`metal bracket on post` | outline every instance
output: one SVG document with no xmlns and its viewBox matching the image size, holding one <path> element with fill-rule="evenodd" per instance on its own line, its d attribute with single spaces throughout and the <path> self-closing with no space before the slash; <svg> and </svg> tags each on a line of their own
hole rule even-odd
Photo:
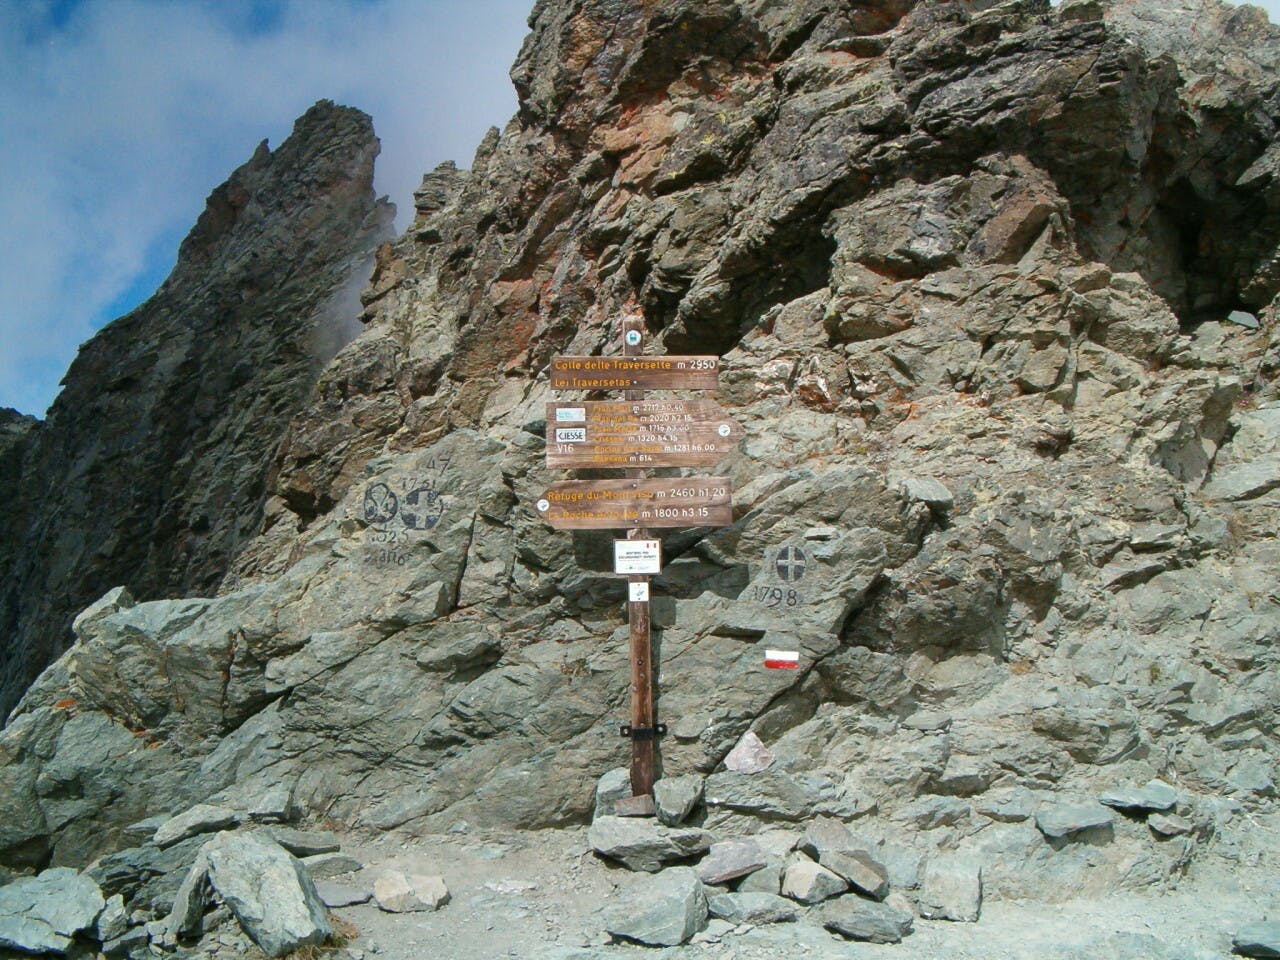
<svg viewBox="0 0 1280 960">
<path fill-rule="evenodd" d="M 668 731 L 667 724 L 659 723 L 651 727 L 634 727 L 629 724 L 619 726 L 619 735 L 634 740 L 651 740 L 666 735 Z"/>
</svg>

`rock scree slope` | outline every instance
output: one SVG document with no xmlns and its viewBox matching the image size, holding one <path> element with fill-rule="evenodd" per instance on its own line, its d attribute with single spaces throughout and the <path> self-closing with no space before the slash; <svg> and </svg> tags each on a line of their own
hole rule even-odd
<svg viewBox="0 0 1280 960">
<path fill-rule="evenodd" d="M 80 618 L 76 643 L 32 685 L 0 736 L 0 861 L 16 868 L 79 865 L 130 845 L 129 824 L 206 803 L 241 811 L 269 795 L 356 831 L 442 832 L 455 824 L 534 829 L 587 821 L 598 776 L 623 762 L 628 675 L 623 584 L 608 572 L 609 535 L 550 531 L 531 505 L 554 474 L 542 467 L 546 363 L 554 353 L 616 352 L 619 316 L 643 316 L 653 350 L 722 354 L 720 401 L 747 430 L 744 444 L 717 469 L 735 481 L 733 526 L 664 533 L 665 572 L 654 583 L 664 775 L 702 780 L 699 826 L 720 840 L 834 818 L 859 832 L 861 846 L 835 861 L 922 896 L 929 915 L 970 915 L 974 877 L 989 900 L 1170 887 L 1205 858 L 1245 863 L 1238 830 L 1275 806 L 1280 467 L 1278 35 L 1259 10 L 1214 2 L 902 3 L 539 0 L 515 68 L 519 114 L 484 139 L 468 171 L 447 163 L 424 177 L 409 230 L 379 251 L 356 336 L 324 369 L 274 454 L 256 537 L 244 538 L 214 596 L 140 601 L 112 593 Z M 830 910 L 832 928 L 906 929 L 909 912 L 851 902 Z M 753 775 L 720 766 L 748 730 L 767 744 L 773 763 Z M 765 647 L 800 650 L 799 671 L 762 670 Z M 784 581 L 775 561 L 785 547 L 805 555 L 804 577 Z M 3 436 L 37 444 L 42 429 L 13 424 Z"/>
</svg>

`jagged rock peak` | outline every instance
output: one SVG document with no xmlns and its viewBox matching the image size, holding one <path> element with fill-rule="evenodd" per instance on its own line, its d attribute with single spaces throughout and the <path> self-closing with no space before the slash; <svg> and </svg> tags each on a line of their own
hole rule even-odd
<svg viewBox="0 0 1280 960">
<path fill-rule="evenodd" d="M 120 583 L 142 598 L 213 592 L 239 546 L 256 532 L 267 471 L 284 426 L 306 399 L 322 365 L 358 331 L 358 290 L 368 277 L 376 244 L 390 238 L 394 207 L 373 195 L 373 171 L 379 145 L 368 115 L 323 100 L 307 111 L 275 152 L 260 143 L 250 159 L 212 192 L 169 277 L 150 300 L 108 325 L 81 347 L 44 424 L 23 439 L 20 465 L 0 473 L 12 510 L 0 546 L 0 712 L 6 712 L 37 672 L 70 641 L 70 620 L 87 602 Z"/>
</svg>

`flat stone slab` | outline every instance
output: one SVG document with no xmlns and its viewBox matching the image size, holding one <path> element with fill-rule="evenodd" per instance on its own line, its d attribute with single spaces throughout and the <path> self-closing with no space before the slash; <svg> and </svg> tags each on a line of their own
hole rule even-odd
<svg viewBox="0 0 1280 960">
<path fill-rule="evenodd" d="M 229 808 L 206 804 L 199 804 L 169 819 L 158 828 L 152 838 L 154 843 L 161 848 L 167 847 L 198 834 L 216 832 L 234 827 L 239 821 L 239 815 Z"/>
<path fill-rule="evenodd" d="M 326 879 L 354 872 L 363 869 L 365 865 L 362 861 L 350 855 L 338 852 L 308 856 L 302 859 L 302 863 L 311 877 L 315 879 Z"/>
<path fill-rule="evenodd" d="M 101 891 L 94 881 L 70 868 L 61 867 L 46 870 L 36 876 L 21 878 L 0 888 L 0 946 L 28 953 L 65 953 L 76 934 L 92 927 L 106 904 Z"/>
<path fill-rule="evenodd" d="M 651 817 L 656 815 L 656 806 L 653 798 L 647 795 L 623 797 L 616 800 L 614 806 L 614 815 L 621 817 Z"/>
<path fill-rule="evenodd" d="M 697 873 L 702 882 L 709 885 L 723 884 L 740 877 L 746 876 L 764 867 L 767 862 L 766 856 L 757 843 L 749 839 L 724 841 L 713 843 L 707 855 L 697 866 Z"/>
<path fill-rule="evenodd" d="M 702 829 L 665 827 L 653 820 L 606 816 L 595 819 L 588 832 L 588 841 L 596 854 L 621 863 L 630 869 L 652 873 L 662 869 L 666 865 L 695 856 L 708 850 L 711 845 L 711 836 Z"/>
<path fill-rule="evenodd" d="M 1115 814 L 1109 809 L 1098 803 L 1060 803 L 1038 810 L 1035 816 L 1036 825 L 1045 836 L 1051 839 L 1059 839 L 1069 837 L 1080 832 L 1113 824 L 1115 820 Z"/>
<path fill-rule="evenodd" d="M 713 916 L 737 924 L 747 923 L 755 925 L 794 921 L 797 916 L 797 909 L 794 902 L 778 895 L 764 892 L 737 892 L 712 896 L 708 900 L 709 913 Z"/>
<path fill-rule="evenodd" d="M 434 911 L 445 905 L 450 899 L 450 894 L 443 878 L 436 876 L 412 875 L 397 871 L 389 871 L 374 881 L 373 898 L 379 908 L 385 912 L 397 913 Z"/>
<path fill-rule="evenodd" d="M 914 919 L 911 915 L 883 903 L 867 900 L 855 895 L 848 895 L 825 905 L 819 914 L 823 927 L 849 939 L 875 943 L 898 943 L 913 930 Z"/>
<path fill-rule="evenodd" d="M 297 857 L 308 857 L 340 851 L 340 841 L 336 834 L 325 831 L 307 831 L 281 826 L 272 826 L 262 830 L 281 846 Z"/>
<path fill-rule="evenodd" d="M 336 908 L 363 904 L 369 902 L 372 898 L 372 891 L 366 888 L 354 887 L 328 880 L 318 880 L 315 885 L 317 892 L 326 906 L 332 908 Z"/>
<path fill-rule="evenodd" d="M 1243 956 L 1258 958 L 1280 958 L 1280 921 L 1260 921 L 1248 924 L 1237 932 L 1233 938 L 1233 952 Z"/>
<path fill-rule="evenodd" d="M 1114 808 L 1129 811 L 1153 811 L 1162 812 L 1171 809 L 1177 801 L 1177 792 L 1172 786 L 1158 779 L 1153 779 L 1140 788 L 1117 788 L 1102 794 L 1099 799 L 1102 804 Z"/>
<path fill-rule="evenodd" d="M 612 938 L 655 946 L 676 946 L 686 942 L 707 926 L 708 906 L 702 885 L 694 871 L 686 867 L 675 867 L 665 871 L 659 876 L 646 879 L 625 892 L 619 905 L 613 908 L 606 917 L 605 930 Z"/>
</svg>

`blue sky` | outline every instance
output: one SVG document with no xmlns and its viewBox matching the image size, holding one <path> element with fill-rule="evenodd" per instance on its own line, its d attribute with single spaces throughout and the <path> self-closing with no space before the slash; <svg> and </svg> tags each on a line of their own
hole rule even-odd
<svg viewBox="0 0 1280 960">
<path fill-rule="evenodd" d="M 295 118 L 317 99 L 325 97 L 369 111 L 382 142 L 376 186 L 400 206 L 398 225 L 403 228 L 421 175 L 445 159 L 467 165 L 486 128 L 505 123 L 517 106 L 507 73 L 524 36 L 531 0 L 0 0 L 0 404 L 42 416 L 78 346 L 102 325 L 148 298 L 171 269 L 179 243 L 203 208 L 205 197 L 267 137 L 274 148 L 287 135 Z M 1280 22 L 1280 0 L 1261 4 Z"/>
<path fill-rule="evenodd" d="M 199 215 L 208 194 L 266 138 L 274 148 L 287 136 L 295 118 L 322 97 L 370 112 L 382 144 L 376 187 L 399 205 L 398 227 L 412 214 L 411 196 L 423 173 L 447 159 L 466 167 L 487 127 L 506 124 L 517 104 L 507 74 L 526 32 L 529 0 L 0 0 L 0 364 L 0 404 L 42 417 L 79 345 L 105 323 L 147 299 L 171 270 L 179 243 Z"/>
</svg>

